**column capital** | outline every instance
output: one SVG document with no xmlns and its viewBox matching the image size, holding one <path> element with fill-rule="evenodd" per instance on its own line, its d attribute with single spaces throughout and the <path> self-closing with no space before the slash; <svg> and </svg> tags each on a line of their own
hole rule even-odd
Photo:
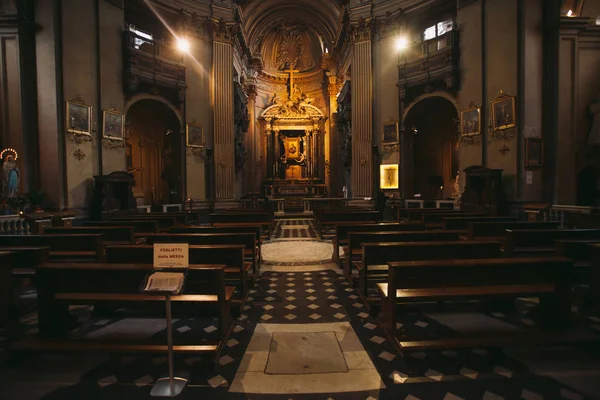
<svg viewBox="0 0 600 400">
<path fill-rule="evenodd" d="M 248 97 L 249 101 L 255 101 L 257 96 L 257 86 L 254 84 L 246 84 L 244 88 L 245 92 Z"/>
<path fill-rule="evenodd" d="M 217 20 L 212 18 L 211 23 L 211 28 L 213 40 L 224 43 L 233 44 L 235 37 L 237 33 L 237 27 L 235 23 L 225 21 L 224 19 Z"/>
<path fill-rule="evenodd" d="M 351 34 L 352 42 L 355 44 L 363 42 L 370 42 L 372 39 L 373 28 L 371 19 L 360 18 L 357 22 L 352 24 L 351 30 Z"/>
</svg>

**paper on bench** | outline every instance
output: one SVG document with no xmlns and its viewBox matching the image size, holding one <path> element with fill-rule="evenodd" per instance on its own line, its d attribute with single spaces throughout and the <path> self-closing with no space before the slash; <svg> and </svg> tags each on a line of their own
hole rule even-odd
<svg viewBox="0 0 600 400">
<path fill-rule="evenodd" d="M 155 243 L 153 247 L 154 251 L 154 269 L 185 269 L 189 268 L 189 244 L 185 243 L 174 243 L 170 244 L 162 243 Z"/>
<path fill-rule="evenodd" d="M 178 293 L 182 290 L 184 279 L 183 273 L 169 272 L 155 272 L 150 275 L 145 286 L 144 291 L 152 291 L 165 292 Z"/>
</svg>

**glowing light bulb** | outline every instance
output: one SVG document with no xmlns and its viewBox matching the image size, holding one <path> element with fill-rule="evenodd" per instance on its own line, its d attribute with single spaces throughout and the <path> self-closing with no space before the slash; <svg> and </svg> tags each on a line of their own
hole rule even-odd
<svg viewBox="0 0 600 400">
<path fill-rule="evenodd" d="M 572 10 L 569 10 L 566 15 L 569 17 L 572 17 L 574 13 L 573 12 Z"/>
<path fill-rule="evenodd" d="M 400 51 L 406 50 L 408 47 L 409 43 L 407 38 L 403 36 L 401 36 L 397 38 L 395 44 L 397 50 Z"/>
<path fill-rule="evenodd" d="M 182 52 L 186 53 L 190 51 L 191 45 L 188 39 L 184 38 L 177 38 L 177 48 Z"/>
</svg>

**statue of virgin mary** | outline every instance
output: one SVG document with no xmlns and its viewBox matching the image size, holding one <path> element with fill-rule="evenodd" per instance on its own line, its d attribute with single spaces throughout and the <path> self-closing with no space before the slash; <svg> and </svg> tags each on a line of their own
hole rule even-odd
<svg viewBox="0 0 600 400">
<path fill-rule="evenodd" d="M 17 197 L 18 190 L 20 178 L 20 172 L 18 168 L 16 163 L 14 154 L 8 154 L 6 157 L 2 166 L 2 193 L 3 197 L 8 198 L 12 198 Z"/>
</svg>

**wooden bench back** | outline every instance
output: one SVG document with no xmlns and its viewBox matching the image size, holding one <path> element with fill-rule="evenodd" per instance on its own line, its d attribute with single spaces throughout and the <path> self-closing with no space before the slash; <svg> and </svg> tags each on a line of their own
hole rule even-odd
<svg viewBox="0 0 600 400">
<path fill-rule="evenodd" d="M 456 216 L 456 212 L 449 211 L 444 209 L 445 212 L 433 213 L 424 213 L 422 217 L 423 224 L 441 224 L 443 219 L 452 217 Z M 462 213 L 461 216 L 464 217 L 485 217 L 487 214 L 479 213 Z"/>
<path fill-rule="evenodd" d="M 175 217 L 178 224 L 186 225 L 191 224 L 200 224 L 200 211 L 174 211 L 172 212 L 152 212 L 145 214 L 151 217 L 157 216 L 158 217 L 166 216 L 169 217 Z"/>
<path fill-rule="evenodd" d="M 87 221 L 83 223 L 83 226 L 95 227 L 116 226 L 129 226 L 133 227 L 136 234 L 151 233 L 159 233 L 159 222 L 155 220 L 132 219 L 130 220 L 121 220 L 99 221 Z"/>
<path fill-rule="evenodd" d="M 270 213 L 261 213 L 255 212 L 251 213 L 237 212 L 235 213 L 216 213 L 210 214 L 210 220 L 212 224 L 219 223 L 266 223 L 270 224 L 271 220 Z"/>
<path fill-rule="evenodd" d="M 494 241 L 468 242 L 466 241 L 449 241 L 447 242 L 408 242 L 386 243 L 366 243 L 362 245 L 362 264 L 364 269 L 369 265 L 382 265 L 396 261 L 421 260 L 459 259 L 480 258 L 493 258 L 501 256 L 501 243 Z"/>
<path fill-rule="evenodd" d="M 228 267 L 235 268 L 243 267 L 244 263 L 244 245 L 239 245 L 234 244 L 230 245 L 192 245 L 189 249 L 189 259 L 191 264 L 224 264 Z M 153 264 L 153 245 L 116 245 L 116 246 L 106 246 L 106 260 L 110 263 L 136 263 Z"/>
<path fill-rule="evenodd" d="M 510 221 L 504 222 L 469 222 L 468 227 L 468 239 L 473 240 L 478 238 L 493 237 L 504 237 L 506 229 L 529 229 L 533 230 L 550 229 L 554 229 L 558 228 L 558 222 L 540 222 L 518 221 L 514 222 Z"/>
<path fill-rule="evenodd" d="M 519 251 L 519 247 L 532 248 L 541 248 L 543 247 L 553 249 L 555 240 L 560 239 L 589 239 L 600 240 L 600 229 L 555 229 L 537 230 L 533 231 L 525 229 L 507 229 L 506 234 L 506 239 L 504 245 L 504 250 L 507 255 L 511 255 Z"/>
<path fill-rule="evenodd" d="M 395 296 L 395 289 L 429 288 L 433 290 L 439 288 L 473 286 L 549 284 L 564 287 L 568 287 L 570 279 L 571 260 L 557 257 L 543 257 L 541 258 L 507 258 L 435 260 L 396 262 L 389 263 L 388 280 L 388 294 Z"/>
<path fill-rule="evenodd" d="M 165 214 L 159 215 L 153 214 L 141 213 L 139 214 L 134 214 L 122 217 L 111 217 L 110 221 L 129 221 L 133 220 L 156 221 L 159 223 L 159 227 L 163 229 L 167 229 L 178 225 L 177 217 Z"/>
<path fill-rule="evenodd" d="M 12 271 L 16 264 L 16 253 L 8 251 L 0 251 L 0 326 L 4 327 L 8 323 L 11 309 L 13 304 L 13 295 L 14 297 Z"/>
<path fill-rule="evenodd" d="M 325 211 L 317 213 L 317 218 L 321 224 L 330 222 L 353 221 L 372 221 L 376 222 L 380 219 L 380 215 L 378 211 L 365 211 L 361 210 L 353 211 L 339 211 Z"/>
<path fill-rule="evenodd" d="M 0 247 L 0 251 L 5 251 L 14 253 L 14 269 L 25 269 L 32 268 L 37 265 L 45 264 L 50 262 L 50 258 L 49 254 L 50 248 L 46 246 L 45 247 L 39 246 L 16 246 L 6 247 Z"/>
<path fill-rule="evenodd" d="M 84 226 L 82 227 L 48 227 L 44 228 L 44 234 L 61 234 L 65 235 L 76 234 L 103 234 L 103 242 L 122 242 L 130 244 L 135 244 L 135 239 L 134 228 L 131 226 L 106 226 L 100 227 Z"/>
<path fill-rule="evenodd" d="M 562 257 L 568 258 L 577 261 L 590 261 L 590 244 L 600 243 L 600 239 L 561 239 L 559 240 L 555 240 L 556 255 Z"/>
<path fill-rule="evenodd" d="M 170 233 L 179 234 L 204 234 L 227 233 L 253 233 L 257 239 L 257 241 L 260 241 L 261 229 L 260 225 L 256 225 L 254 226 L 229 226 L 217 227 L 213 226 L 191 227 L 174 227 L 169 230 Z"/>
<path fill-rule="evenodd" d="M 516 222 L 518 218 L 514 217 L 476 217 L 453 216 L 449 217 L 442 217 L 442 228 L 446 230 L 467 230 L 469 222 Z"/>
<path fill-rule="evenodd" d="M 146 236 L 146 244 L 163 243 L 187 243 L 191 245 L 202 245 L 225 244 L 243 244 L 245 248 L 255 251 L 256 241 L 255 233 L 223 233 L 201 234 L 178 234 L 172 233 L 170 234 L 152 234 Z"/>
<path fill-rule="evenodd" d="M 411 231 L 415 231 L 424 230 L 424 226 L 421 224 L 410 224 L 388 223 L 378 223 L 374 224 L 370 223 L 363 224 L 355 223 L 348 223 L 346 224 L 340 224 L 336 225 L 336 239 L 338 242 L 343 241 L 348 239 L 348 232 L 388 232 Z"/>
<path fill-rule="evenodd" d="M 429 208 L 403 208 L 398 210 L 399 218 L 405 217 L 409 222 L 423 222 L 424 215 L 433 214 L 447 214 L 459 216 L 465 213 L 459 210 L 452 211 L 447 209 Z"/>
<path fill-rule="evenodd" d="M 13 246 L 17 247 L 24 246 L 49 247 L 50 251 L 50 255 L 53 259 L 70 258 L 75 258 L 94 259 L 98 261 L 103 261 L 103 239 L 102 234 L 57 234 L 55 235 L 4 235 L 0 236 L 0 246 L 4 247 Z"/>
<path fill-rule="evenodd" d="M 360 249 L 362 243 L 379 243 L 390 242 L 394 243 L 401 242 L 419 242 L 426 241 L 433 242 L 454 241 L 458 241 L 459 237 L 462 232 L 458 231 L 445 231 L 439 230 L 437 231 L 420 231 L 398 232 L 349 232 L 348 237 L 348 250 L 350 254 L 355 249 Z"/>
</svg>

